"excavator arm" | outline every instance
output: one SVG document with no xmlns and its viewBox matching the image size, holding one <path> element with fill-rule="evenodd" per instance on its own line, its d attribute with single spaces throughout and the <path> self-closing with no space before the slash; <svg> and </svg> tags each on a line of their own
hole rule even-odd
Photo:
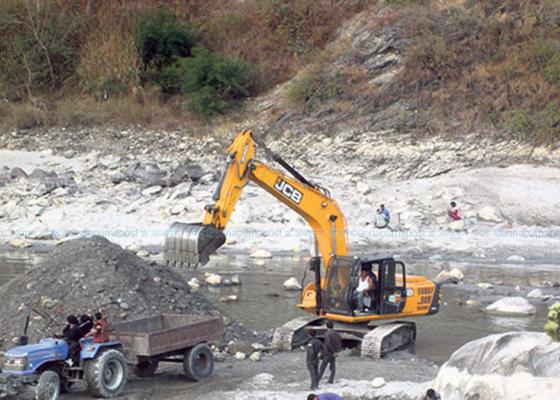
<svg viewBox="0 0 560 400">
<path fill-rule="evenodd" d="M 345 218 L 336 201 L 331 198 L 327 191 L 309 182 L 275 154 L 273 158 L 289 169 L 295 177 L 288 176 L 284 173 L 254 159 L 255 153 L 255 142 L 252 131 L 242 131 L 227 150 L 226 165 L 212 198 L 213 203 L 205 206 L 205 216 L 202 224 L 175 223 L 170 227 L 165 244 L 165 256 L 168 261 L 178 264 L 206 264 L 209 260 L 209 256 L 225 243 L 225 236 L 223 232 L 227 225 L 243 190 L 249 181 L 252 181 L 303 217 L 313 229 L 318 247 L 325 266 L 329 266 L 332 256 L 342 256 L 348 253 Z"/>
</svg>

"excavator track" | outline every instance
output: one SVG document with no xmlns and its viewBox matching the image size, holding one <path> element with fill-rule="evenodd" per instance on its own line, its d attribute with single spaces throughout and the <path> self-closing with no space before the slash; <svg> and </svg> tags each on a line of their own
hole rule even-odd
<svg viewBox="0 0 560 400">
<path fill-rule="evenodd" d="M 308 336 L 304 328 L 311 325 L 315 325 L 325 319 L 321 317 L 298 317 L 275 329 L 272 341 L 272 347 L 281 351 L 289 351 L 304 344 L 308 337 Z"/>
<path fill-rule="evenodd" d="M 361 355 L 376 358 L 381 358 L 385 355 L 401 348 L 414 343 L 416 338 L 416 327 L 413 322 L 398 321 L 391 323 L 377 326 L 363 337 L 361 347 Z"/>
</svg>

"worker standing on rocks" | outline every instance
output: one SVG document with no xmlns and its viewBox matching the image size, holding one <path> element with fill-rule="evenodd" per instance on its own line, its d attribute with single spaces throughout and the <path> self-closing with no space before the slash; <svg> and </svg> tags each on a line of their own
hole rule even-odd
<svg viewBox="0 0 560 400">
<path fill-rule="evenodd" d="M 319 375 L 319 380 L 321 380 L 326 369 L 327 365 L 329 365 L 330 373 L 330 377 L 327 383 L 333 384 L 334 382 L 336 371 L 336 359 L 337 355 L 342 349 L 342 340 L 338 332 L 333 329 L 334 325 L 331 321 L 327 321 L 326 325 L 328 329 L 325 334 L 324 344 L 325 346 L 325 352 L 321 364 Z"/>
<path fill-rule="evenodd" d="M 306 350 L 306 363 L 310 374 L 311 382 L 310 389 L 313 390 L 318 388 L 319 378 L 319 370 L 318 372 L 320 355 L 324 354 L 325 350 L 324 345 L 320 340 L 316 338 L 316 332 L 312 330 L 308 332 L 310 339 L 307 344 Z"/>
</svg>

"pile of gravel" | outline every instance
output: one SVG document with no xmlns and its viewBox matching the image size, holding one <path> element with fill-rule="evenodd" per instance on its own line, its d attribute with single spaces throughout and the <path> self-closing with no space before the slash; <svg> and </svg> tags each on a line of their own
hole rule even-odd
<svg viewBox="0 0 560 400">
<path fill-rule="evenodd" d="M 8 283 L 0 287 L 0 348 L 12 345 L 13 340 L 20 335 L 27 308 L 34 307 L 46 315 L 45 319 L 34 314 L 29 331 L 30 340 L 34 341 L 60 331 L 68 314 L 90 313 L 103 309 L 111 323 L 155 315 L 162 312 L 185 313 L 204 315 L 221 315 L 218 309 L 201 294 L 192 292 L 182 277 L 169 268 L 143 259 L 102 237 L 92 237 L 73 240 L 60 244 L 38 265 L 25 274 L 21 274 Z M 230 326 L 227 330 L 228 341 L 236 327 Z M 49 316 L 53 318 L 59 325 L 50 320 Z"/>
</svg>

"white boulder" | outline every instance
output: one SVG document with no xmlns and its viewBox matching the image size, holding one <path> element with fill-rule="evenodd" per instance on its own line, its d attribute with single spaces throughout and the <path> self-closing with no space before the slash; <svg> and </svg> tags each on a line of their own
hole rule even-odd
<svg viewBox="0 0 560 400">
<path fill-rule="evenodd" d="M 261 352 L 257 351 L 255 352 L 254 352 L 250 355 L 249 359 L 254 362 L 257 362 L 261 360 Z"/>
<path fill-rule="evenodd" d="M 221 297 L 219 300 L 219 302 L 224 303 L 237 302 L 238 300 L 238 296 L 236 295 L 229 295 L 227 296 Z"/>
<path fill-rule="evenodd" d="M 377 377 L 371 382 L 371 386 L 376 389 L 383 387 L 386 383 L 385 379 L 382 377 Z"/>
<path fill-rule="evenodd" d="M 291 277 L 283 283 L 283 287 L 287 290 L 301 290 L 302 288 L 295 277 Z"/>
<path fill-rule="evenodd" d="M 356 190 L 359 194 L 364 195 L 370 193 L 371 191 L 370 187 L 365 183 L 361 181 L 359 182 L 358 182 L 356 186 Z"/>
<path fill-rule="evenodd" d="M 556 399 L 560 390 L 560 343 L 553 343 L 545 333 L 535 332 L 511 332 L 489 336 L 468 343 L 455 352 L 441 368 L 433 385 L 444 400 L 476 399 L 481 400 L 543 400 Z"/>
<path fill-rule="evenodd" d="M 247 358 L 245 357 L 247 357 L 245 353 L 241 352 L 237 352 L 236 354 L 235 352 L 234 358 L 238 360 L 243 360 Z"/>
<path fill-rule="evenodd" d="M 512 255 L 507 258 L 508 261 L 519 262 L 524 262 L 525 260 L 526 259 L 522 256 L 516 255 Z"/>
<path fill-rule="evenodd" d="M 12 247 L 21 248 L 27 248 L 32 246 L 31 242 L 21 238 L 14 238 L 10 240 L 9 243 Z"/>
<path fill-rule="evenodd" d="M 209 274 L 206 278 L 205 281 L 208 285 L 217 286 L 221 285 L 222 281 L 222 277 L 220 275 L 211 273 L 213 274 Z"/>
<path fill-rule="evenodd" d="M 150 196 L 155 195 L 161 193 L 162 189 L 162 187 L 158 185 L 153 185 L 155 186 L 151 186 L 141 191 L 141 194 L 145 196 Z"/>
<path fill-rule="evenodd" d="M 501 222 L 503 219 L 500 214 L 498 210 L 496 208 L 489 206 L 485 206 L 481 208 L 480 208 L 477 213 L 479 219 L 483 221 L 492 222 Z"/>
<path fill-rule="evenodd" d="M 457 268 L 453 268 L 452 270 L 448 271 L 442 271 L 438 274 L 436 278 L 436 282 L 441 283 L 458 283 L 463 281 L 464 279 L 464 275 L 462 271 Z"/>
<path fill-rule="evenodd" d="M 534 289 L 528 293 L 527 296 L 529 298 L 540 299 L 544 297 L 544 296 L 541 290 L 539 289 Z"/>
<path fill-rule="evenodd" d="M 263 249 L 260 249 L 255 251 L 250 254 L 250 258 L 268 259 L 272 258 L 272 256 L 271 252 L 268 251 Z"/>
<path fill-rule="evenodd" d="M 200 288 L 201 284 L 200 280 L 198 278 L 194 277 L 187 282 L 187 283 L 190 288 L 194 290 L 198 290 Z"/>
<path fill-rule="evenodd" d="M 535 307 L 531 304 L 523 297 L 505 297 L 493 303 L 486 307 L 486 311 L 490 314 L 496 315 L 517 316 L 534 315 L 537 311 Z"/>
<path fill-rule="evenodd" d="M 493 289 L 494 287 L 495 286 L 491 283 L 481 282 L 483 283 L 478 283 L 477 286 L 478 287 L 485 290 L 489 289 Z"/>
</svg>

